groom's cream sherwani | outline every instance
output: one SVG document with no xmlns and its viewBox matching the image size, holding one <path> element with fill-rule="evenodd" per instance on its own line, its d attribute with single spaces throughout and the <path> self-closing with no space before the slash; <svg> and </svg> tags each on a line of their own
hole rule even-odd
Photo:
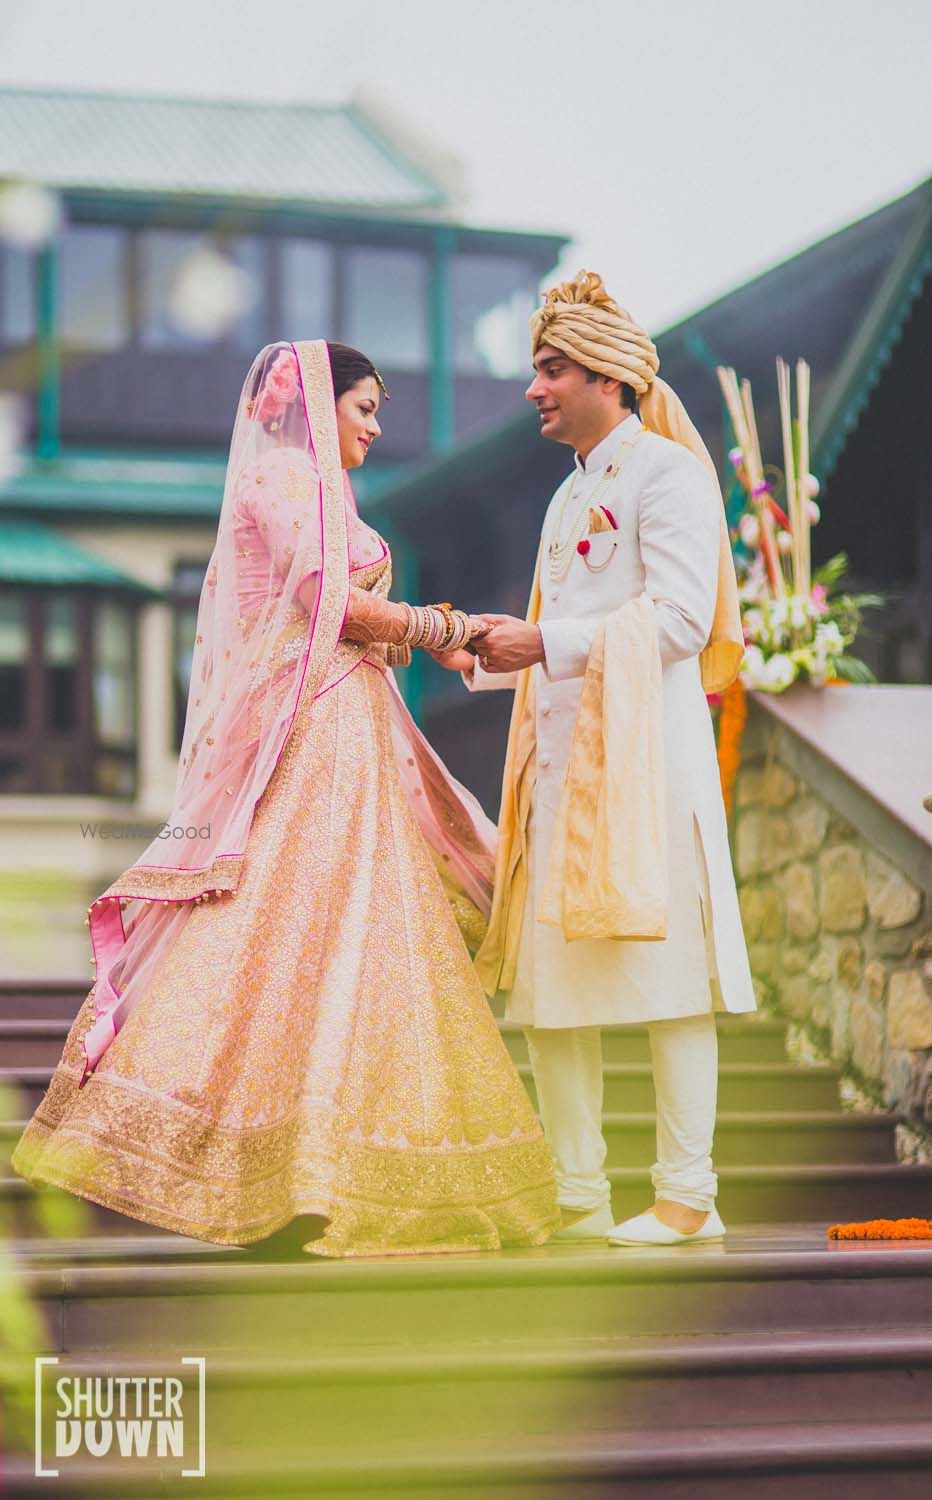
<svg viewBox="0 0 932 1500">
<path fill-rule="evenodd" d="M 629 416 L 606 437 L 555 493 L 543 523 L 540 623 L 546 663 L 534 667 L 535 778 L 528 831 L 528 886 L 514 981 L 507 998 L 507 1018 L 532 1028 L 563 1028 L 664 1020 L 700 1015 L 718 1007 L 737 1013 L 756 1008 L 733 876 L 710 717 L 697 656 L 708 640 L 715 608 L 722 505 L 714 481 L 699 460 L 683 446 L 644 429 L 637 416 Z M 591 938 L 567 942 L 560 927 L 539 920 L 545 878 L 582 685 L 593 636 L 606 617 L 645 593 L 652 599 L 661 659 L 669 895 L 666 939 L 655 941 Z M 562 518 L 561 538 L 592 502 L 608 508 L 618 529 L 591 534 L 586 558 L 575 552 L 563 579 L 550 577 L 549 546 Z M 518 674 L 489 674 L 476 663 L 471 690 L 514 688 Z M 622 454 L 621 471 L 605 483 L 605 466 Z M 572 505 L 563 504 L 575 481 Z"/>
</svg>

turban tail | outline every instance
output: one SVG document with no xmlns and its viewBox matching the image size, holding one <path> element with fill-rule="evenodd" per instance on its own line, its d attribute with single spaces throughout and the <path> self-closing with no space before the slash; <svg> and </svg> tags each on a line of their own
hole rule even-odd
<svg viewBox="0 0 932 1500">
<path fill-rule="evenodd" d="M 597 274 L 581 272 L 576 280 L 552 289 L 531 320 L 532 354 L 546 342 L 589 369 L 631 385 L 638 396 L 642 421 L 649 430 L 689 448 L 714 477 L 721 502 L 717 597 L 710 639 L 700 656 L 703 687 L 707 693 L 723 691 L 736 677 L 745 651 L 735 572 L 723 501 L 713 458 L 674 390 L 658 377 L 659 357 L 650 336 L 607 294 Z"/>
</svg>

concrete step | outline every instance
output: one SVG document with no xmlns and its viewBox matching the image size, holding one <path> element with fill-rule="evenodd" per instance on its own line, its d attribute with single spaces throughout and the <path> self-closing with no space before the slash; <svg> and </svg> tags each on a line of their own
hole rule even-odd
<svg viewBox="0 0 932 1500">
<path fill-rule="evenodd" d="M 722 1062 L 719 1069 L 719 1107 L 723 1110 L 820 1110 L 840 1107 L 838 1070 L 826 1065 L 798 1066 L 784 1062 Z M 16 1087 L 18 1072 L 24 1068 L 47 1068 L 49 1077 L 60 1058 L 71 1021 L 66 1019 L 32 1021 L 0 1022 L 0 1082 L 5 1078 Z M 606 1063 L 604 1106 L 610 1112 L 653 1110 L 655 1102 L 650 1062 Z M 535 1093 L 530 1064 L 526 1061 L 516 1064 L 533 1100 Z"/>
<path fill-rule="evenodd" d="M 734 1016 L 722 1015 L 718 1016 L 719 1052 L 720 1062 L 786 1063 L 786 1025 L 784 1021 L 754 1013 Z M 602 1028 L 603 1058 L 604 1063 L 621 1063 L 650 1062 L 649 1036 L 646 1025 L 629 1025 Z M 527 1050 L 522 1027 L 500 1019 L 499 1024 L 502 1035 L 513 1058 L 519 1063 L 527 1061 Z"/>
<path fill-rule="evenodd" d="M 260 1260 L 250 1251 L 224 1249 L 211 1258 L 196 1252 L 183 1260 L 167 1260 L 185 1248 L 179 1240 L 161 1257 L 135 1252 L 129 1238 L 109 1260 L 100 1240 L 98 1263 L 16 1261 L 16 1282 L 44 1316 L 47 1352 L 221 1352 L 314 1356 L 442 1344 L 448 1349 L 484 1338 L 505 1345 L 539 1337 L 543 1348 L 579 1341 L 669 1337 L 861 1334 L 927 1334 L 932 1324 L 932 1247 L 927 1243 L 833 1244 L 822 1225 L 754 1226 L 732 1231 L 724 1243 L 638 1250 L 597 1246 L 553 1246 L 481 1256 L 426 1256 L 329 1261 L 302 1253 L 296 1236 L 293 1259 Z"/>
<path fill-rule="evenodd" d="M 279 1454 L 273 1463 L 251 1463 L 246 1455 L 209 1461 L 206 1477 L 197 1481 L 199 1495 L 215 1500 L 334 1500 L 392 1498 L 399 1500 L 541 1500 L 545 1496 L 568 1500 L 754 1500 L 819 1500 L 841 1490 L 849 1500 L 925 1500 L 932 1453 L 932 1425 L 922 1422 L 890 1424 L 821 1423 L 799 1428 L 791 1424 L 739 1429 L 684 1426 L 677 1432 L 643 1430 L 634 1437 L 595 1439 L 521 1433 L 502 1446 L 473 1443 L 458 1449 L 431 1436 L 414 1453 L 393 1451 L 387 1444 L 374 1464 L 347 1453 L 335 1462 L 311 1458 L 301 1449 Z M 126 1466 L 107 1474 L 98 1463 L 86 1463 L 76 1474 L 61 1470 L 54 1493 L 75 1500 L 127 1500 Z M 13 1457 L 7 1462 L 5 1495 L 12 1500 L 48 1493 L 48 1480 L 34 1477 L 32 1458 Z M 134 1468 L 130 1494 L 137 1500 L 164 1495 L 173 1481 L 166 1475 L 138 1476 Z"/>
<path fill-rule="evenodd" d="M 828 1110 L 841 1108 L 838 1071 L 828 1066 L 796 1066 L 785 1062 L 754 1063 L 720 1063 L 719 1071 L 718 1104 L 721 1111 L 767 1111 Z M 655 1104 L 651 1065 L 647 1062 L 605 1064 L 604 1069 L 604 1107 L 607 1112 L 653 1111 Z M 536 1099 L 530 1063 L 518 1063 L 518 1070 L 532 1098 Z"/>
<path fill-rule="evenodd" d="M 76 977 L 70 980 L 53 979 L 23 980 L 0 980 L 0 1020 L 59 1019 L 63 1017 L 73 1020 L 93 983 L 93 972 L 90 966 L 90 947 L 88 953 L 88 978 Z"/>
<path fill-rule="evenodd" d="M 806 1163 L 810 1164 L 895 1162 L 895 1114 L 864 1114 L 839 1111 L 733 1113 L 720 1110 L 716 1125 L 714 1152 L 717 1167 Z M 653 1112 L 615 1112 L 604 1115 L 603 1128 L 608 1148 L 607 1166 L 612 1167 L 649 1167 L 656 1157 L 656 1124 Z M 0 1174 L 10 1174 L 10 1155 L 25 1125 L 24 1118 L 0 1124 Z"/>
<path fill-rule="evenodd" d="M 0 1062 L 4 1059 L 8 1045 L 28 1034 L 28 1023 L 39 1021 L 63 1023 L 62 1040 L 90 989 L 91 979 L 71 982 L 55 981 L 0 981 Z M 719 1015 L 720 1061 L 769 1062 L 786 1062 L 785 1041 L 786 1026 L 783 1021 L 756 1013 L 749 1015 Z M 647 1027 L 640 1025 L 603 1028 L 603 1054 L 606 1062 L 647 1062 L 650 1056 Z M 499 1024 L 506 1043 L 517 1061 L 526 1061 L 527 1055 L 522 1028 L 500 1019 Z M 57 1062 L 58 1051 L 49 1061 Z M 6 1023 L 17 1023 L 8 1031 Z"/>
<path fill-rule="evenodd" d="M 52 1017 L 33 1017 L 18 1019 L 0 1019 L 0 1068 L 13 1069 L 25 1066 L 43 1066 L 54 1067 L 58 1061 L 74 1018 L 66 1016 Z"/>
<path fill-rule="evenodd" d="M 775 1223 L 822 1219 L 829 1222 L 927 1214 L 932 1198 L 932 1166 L 877 1162 L 796 1163 L 752 1166 L 727 1165 L 718 1168 L 720 1210 L 726 1223 Z M 37 1218 L 36 1197 L 39 1190 L 19 1177 L 0 1177 L 0 1219 L 9 1226 L 8 1232 L 32 1238 L 41 1232 L 41 1221 Z M 609 1167 L 614 1217 L 617 1221 L 639 1212 L 654 1199 L 646 1167 Z M 152 1225 L 94 1204 L 88 1204 L 91 1219 L 105 1233 L 151 1232 Z M 72 1196 L 53 1189 L 42 1189 L 48 1212 L 48 1199 L 73 1201 Z"/>
</svg>

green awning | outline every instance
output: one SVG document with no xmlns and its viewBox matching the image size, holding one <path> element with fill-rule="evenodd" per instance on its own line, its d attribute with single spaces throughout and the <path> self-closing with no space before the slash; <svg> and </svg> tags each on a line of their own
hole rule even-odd
<svg viewBox="0 0 932 1500">
<path fill-rule="evenodd" d="M 129 592 L 149 599 L 164 597 L 160 591 L 122 571 L 109 562 L 49 528 L 25 519 L 3 518 L 0 522 L 0 584 L 39 587 L 91 587 Z"/>
</svg>

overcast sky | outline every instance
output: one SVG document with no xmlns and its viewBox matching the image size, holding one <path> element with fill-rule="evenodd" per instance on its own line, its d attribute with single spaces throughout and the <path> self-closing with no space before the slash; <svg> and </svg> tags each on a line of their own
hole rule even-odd
<svg viewBox="0 0 932 1500">
<path fill-rule="evenodd" d="M 574 236 L 564 270 L 585 264 L 602 272 L 611 291 L 654 332 L 786 255 L 908 190 L 929 173 L 932 148 L 928 60 L 932 52 L 931 0 L 674 0 L 462 0 L 163 0 L 145 6 L 107 0 L 0 0 L 0 84 L 329 102 L 372 91 L 436 145 L 463 160 L 468 188 L 467 219 L 482 225 L 556 230 Z"/>
</svg>

